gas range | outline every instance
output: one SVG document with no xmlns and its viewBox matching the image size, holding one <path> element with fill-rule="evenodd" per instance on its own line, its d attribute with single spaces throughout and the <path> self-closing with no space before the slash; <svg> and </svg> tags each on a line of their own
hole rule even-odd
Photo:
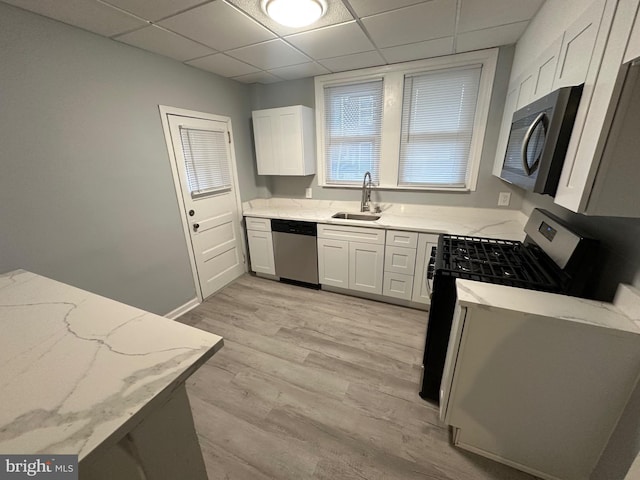
<svg viewBox="0 0 640 480">
<path fill-rule="evenodd" d="M 432 250 L 427 276 L 431 286 L 431 302 L 426 335 L 420 396 L 435 402 L 439 402 L 439 393 L 456 301 L 456 289 L 455 282 L 457 278 L 504 285 L 514 287 L 582 296 L 593 263 L 589 259 L 594 253 L 597 242 L 581 235 L 567 226 L 559 219 L 548 212 L 536 209 L 532 213 L 525 227 L 526 238 L 524 242 L 469 236 L 442 234 L 439 238 L 437 247 Z"/>
<path fill-rule="evenodd" d="M 526 245 L 521 242 L 478 237 L 447 235 L 440 235 L 439 242 L 436 255 L 440 254 L 440 259 L 436 258 L 434 265 L 440 275 L 523 288 L 550 291 L 561 291 L 558 271 L 540 260 L 540 251 L 534 251 L 535 247 Z"/>
</svg>

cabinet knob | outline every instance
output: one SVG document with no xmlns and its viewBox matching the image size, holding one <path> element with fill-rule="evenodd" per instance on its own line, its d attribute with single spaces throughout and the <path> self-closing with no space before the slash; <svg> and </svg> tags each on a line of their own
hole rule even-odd
<svg viewBox="0 0 640 480">
<path fill-rule="evenodd" d="M 198 223 L 194 223 L 193 226 L 194 231 L 197 231 L 199 229 L 200 225 Z"/>
<path fill-rule="evenodd" d="M 195 213 L 195 211 L 193 210 L 189 210 L 188 215 L 189 213 L 189 216 L 193 217 Z"/>
</svg>

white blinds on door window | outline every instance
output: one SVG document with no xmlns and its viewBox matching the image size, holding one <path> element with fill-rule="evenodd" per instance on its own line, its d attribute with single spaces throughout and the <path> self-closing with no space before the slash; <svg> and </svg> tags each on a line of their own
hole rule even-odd
<svg viewBox="0 0 640 480">
<path fill-rule="evenodd" d="M 482 65 L 476 65 L 468 67 L 435 71 L 405 77 L 401 133 L 400 166 L 398 185 L 405 186 L 466 187 L 468 166 Z"/>
<path fill-rule="evenodd" d="M 379 185 L 380 148 L 383 107 L 383 80 L 376 80 L 362 83 L 324 87 L 325 105 L 325 180 L 327 184 L 361 184 L 365 173 L 369 171 L 372 176 L 372 184 Z"/>
<path fill-rule="evenodd" d="M 231 178 L 229 164 L 227 144 L 227 137 L 223 131 L 216 131 L 188 128 L 180 126 L 180 134 L 189 188 L 192 198 L 231 189 Z"/>
</svg>

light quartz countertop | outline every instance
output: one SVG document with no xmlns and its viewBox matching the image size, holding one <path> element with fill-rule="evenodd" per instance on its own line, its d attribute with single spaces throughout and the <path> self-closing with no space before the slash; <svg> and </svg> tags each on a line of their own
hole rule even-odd
<svg viewBox="0 0 640 480">
<path fill-rule="evenodd" d="M 360 209 L 360 202 L 343 202 L 318 200 L 272 198 L 270 199 L 256 199 L 243 203 L 243 215 L 254 217 L 288 219 L 324 223 L 423 232 L 439 234 L 444 233 L 515 240 L 524 240 L 524 229 L 528 217 L 518 210 L 402 204 L 379 204 L 382 210 L 380 220 L 372 221 L 344 220 L 331 218 L 333 214 L 340 212 L 358 213 Z"/>
<path fill-rule="evenodd" d="M 115 444 L 183 382 L 203 363 L 222 347 L 223 341 L 220 337 L 23 270 L 0 275 L 0 323 L 2 331 L 0 338 L 0 452 L 28 454 L 78 454 L 80 461 L 102 444 Z"/>
<path fill-rule="evenodd" d="M 525 314 L 552 317 L 568 321 L 581 323 L 640 334 L 640 291 L 634 287 L 626 285 L 620 285 L 613 303 L 609 303 L 538 291 L 460 279 L 456 279 L 456 284 L 458 299 L 462 306 L 475 306 L 497 311 L 504 310 L 521 312 Z"/>
</svg>

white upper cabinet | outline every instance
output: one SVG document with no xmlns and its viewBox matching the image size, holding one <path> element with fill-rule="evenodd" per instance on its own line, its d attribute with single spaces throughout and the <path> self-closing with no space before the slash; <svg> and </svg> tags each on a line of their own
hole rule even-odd
<svg viewBox="0 0 640 480">
<path fill-rule="evenodd" d="M 629 40 L 626 52 L 624 58 L 624 62 L 627 62 L 636 59 L 640 56 L 640 9 L 636 14 L 636 18 Z"/>
<path fill-rule="evenodd" d="M 566 29 L 563 35 L 559 62 L 555 70 L 556 74 L 550 91 L 567 86 L 579 85 L 587 80 L 587 75 L 592 59 L 594 64 L 598 64 L 601 53 L 594 51 L 595 44 L 605 5 L 606 0 L 597 0 Z"/>
<path fill-rule="evenodd" d="M 638 118 L 637 94 L 625 87 L 637 74 L 621 68 L 623 62 L 640 56 L 640 27 L 636 19 L 640 0 L 595 0 L 585 3 L 562 0 L 547 0 L 518 43 L 511 80 L 509 85 L 493 171 L 494 175 L 499 176 L 504 158 L 512 117 L 515 110 L 561 87 L 584 84 L 583 91 L 554 202 L 574 212 L 595 215 L 640 217 L 640 172 L 628 155 L 639 148 L 633 135 L 627 135 L 628 123 Z"/>
<path fill-rule="evenodd" d="M 599 32 L 596 39 L 592 60 L 589 66 L 584 90 L 555 198 L 556 203 L 572 211 L 589 215 L 640 217 L 640 190 L 636 187 L 640 181 L 640 171 L 633 156 L 633 148 L 637 148 L 637 134 L 632 133 L 629 138 L 628 120 L 637 115 L 640 105 L 621 104 L 625 75 L 619 75 L 640 0 L 607 0 Z M 632 92 L 626 91 L 623 95 L 628 99 L 633 98 Z"/>
<path fill-rule="evenodd" d="M 286 107 L 252 111 L 258 175 L 269 175 L 303 176 L 314 174 L 316 165 L 315 152 L 315 130 L 313 109 L 303 106 Z"/>
</svg>

